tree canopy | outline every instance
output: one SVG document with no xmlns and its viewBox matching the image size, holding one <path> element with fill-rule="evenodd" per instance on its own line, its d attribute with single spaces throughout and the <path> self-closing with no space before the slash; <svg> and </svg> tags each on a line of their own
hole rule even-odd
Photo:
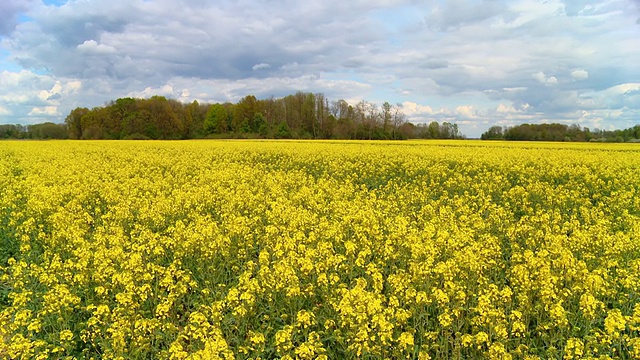
<svg viewBox="0 0 640 360">
<path fill-rule="evenodd" d="M 186 139 L 209 138 L 344 139 L 392 140 L 417 138 L 426 139 L 464 139 L 456 123 L 435 121 L 417 124 L 408 121 L 402 110 L 402 105 L 385 102 L 380 105 L 363 100 L 353 105 L 344 100 L 330 101 L 323 93 L 299 92 L 280 98 L 257 99 L 254 95 L 246 95 L 236 103 L 201 104 L 197 101 L 184 103 L 158 95 L 147 98 L 121 98 L 111 101 L 103 106 L 90 109 L 83 107 L 73 109 L 62 124 L 46 123 L 30 125 L 0 125 L 0 139 Z M 640 142 L 640 124 L 624 130 L 592 130 L 575 125 L 552 123 L 548 124 L 523 124 L 511 127 L 492 126 L 480 136 L 485 140 L 567 141 Z"/>
<path fill-rule="evenodd" d="M 602 130 L 598 129 L 592 130 L 586 127 L 582 128 L 576 124 L 571 125 L 552 123 L 550 124 L 526 124 L 510 127 L 493 126 L 481 135 L 481 139 L 486 140 L 497 140 L 501 139 L 508 140 L 533 141 L 590 141 L 613 142 L 625 142 L 640 140 L 640 125 L 636 125 L 630 128 L 622 130 Z"/>
<path fill-rule="evenodd" d="M 415 125 L 407 121 L 400 104 L 393 105 L 385 101 L 381 106 L 364 100 L 352 106 L 344 100 L 330 101 L 323 93 L 298 92 L 281 98 L 258 99 L 252 95 L 247 95 L 236 103 L 201 104 L 197 102 L 185 103 L 159 96 L 144 99 L 122 98 L 109 102 L 104 106 L 91 109 L 79 107 L 71 111 L 63 124 L 56 125 L 55 129 L 49 125 L 39 124 L 47 131 L 34 127 L 27 137 L 24 127 L 7 129 L 5 137 L 93 139 L 182 139 L 205 138 L 297 138 L 320 139 L 382 139 L 433 138 L 461 138 L 457 125 L 446 122 Z"/>
</svg>

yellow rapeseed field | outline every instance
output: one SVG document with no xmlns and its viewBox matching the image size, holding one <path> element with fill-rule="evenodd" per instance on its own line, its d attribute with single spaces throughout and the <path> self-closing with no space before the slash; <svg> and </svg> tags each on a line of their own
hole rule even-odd
<svg viewBox="0 0 640 360">
<path fill-rule="evenodd" d="M 629 144 L 557 144 L 464 141 L 394 142 L 236 141 L 146 142 L 95 142 L 0 142 L 0 357 L 12 359 L 404 359 L 579 359 L 640 358 L 640 146 Z"/>
</svg>

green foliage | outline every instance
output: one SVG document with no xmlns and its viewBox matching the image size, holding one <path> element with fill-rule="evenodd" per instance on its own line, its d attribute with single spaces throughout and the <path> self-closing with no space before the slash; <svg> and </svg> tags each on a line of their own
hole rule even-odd
<svg viewBox="0 0 640 360">
<path fill-rule="evenodd" d="M 66 125 L 62 124 L 57 124 L 50 122 L 46 122 L 39 124 L 31 125 L 27 126 L 27 133 L 29 138 L 40 139 L 66 139 L 69 137 Z"/>
<path fill-rule="evenodd" d="M 252 95 L 247 95 L 236 103 L 201 104 L 196 101 L 184 104 L 161 96 L 154 96 L 148 99 L 120 98 L 104 106 L 91 109 L 79 107 L 71 111 L 63 124 L 36 124 L 31 130 L 12 125 L 0 127 L 0 138 L 22 138 L 121 139 L 141 138 L 156 139 L 235 138 L 289 138 L 312 139 L 366 139 L 373 140 L 419 138 L 461 138 L 456 125 L 445 122 L 441 125 L 436 122 L 416 126 L 406 121 L 401 104 L 393 105 L 387 102 L 380 106 L 363 100 L 353 106 L 344 100 L 330 101 L 321 93 L 299 92 L 279 99 L 273 98 L 261 100 Z"/>
<path fill-rule="evenodd" d="M 282 122 L 278 124 L 275 134 L 275 138 L 278 139 L 290 139 L 292 136 L 291 132 L 288 126 L 285 122 Z"/>
<path fill-rule="evenodd" d="M 407 123 L 401 129 L 399 138 L 403 139 L 410 138 L 435 139 L 460 139 L 465 137 L 459 131 L 457 124 L 453 124 L 448 122 L 444 122 L 440 125 L 437 121 L 433 121 L 428 124 L 419 124 L 415 125 Z"/>
<path fill-rule="evenodd" d="M 481 140 L 501 139 L 510 140 L 533 141 L 562 141 L 569 142 L 573 141 L 612 142 L 632 142 L 636 139 L 640 139 L 640 124 L 627 129 L 610 131 L 604 130 L 597 130 L 592 131 L 588 128 L 581 128 L 577 125 L 569 125 L 554 123 L 549 124 L 523 124 L 511 127 L 502 128 L 498 126 L 493 126 L 481 135 Z"/>
<path fill-rule="evenodd" d="M 82 117 L 88 113 L 90 109 L 84 108 L 79 107 L 71 111 L 65 120 L 69 134 L 69 137 L 73 139 L 81 139 L 83 131 L 82 126 Z"/>
<path fill-rule="evenodd" d="M 227 132 L 228 114 L 226 110 L 223 105 L 219 104 L 215 104 L 210 106 L 207 112 L 204 122 L 204 128 L 206 134 L 221 134 Z"/>
<path fill-rule="evenodd" d="M 24 126 L 20 125 L 6 124 L 2 124 L 4 125 L 0 125 L 0 139 L 20 139 L 26 137 L 26 129 Z"/>
<path fill-rule="evenodd" d="M 482 134 L 481 137 L 482 140 L 493 140 L 502 139 L 503 137 L 503 130 L 501 126 L 492 126 L 492 127 Z"/>
<path fill-rule="evenodd" d="M 251 131 L 259 134 L 265 136 L 267 133 L 268 128 L 267 124 L 266 119 L 262 113 L 255 113 L 251 125 Z"/>
</svg>

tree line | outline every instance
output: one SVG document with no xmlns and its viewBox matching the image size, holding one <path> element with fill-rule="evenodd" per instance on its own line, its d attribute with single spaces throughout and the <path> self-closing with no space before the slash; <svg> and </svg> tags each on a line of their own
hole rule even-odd
<svg viewBox="0 0 640 360">
<path fill-rule="evenodd" d="M 407 120 L 400 103 L 393 105 L 388 102 L 378 105 L 364 100 L 352 105 L 343 100 L 331 101 L 322 93 L 297 92 L 282 98 L 257 99 L 253 94 L 246 96 L 236 103 L 201 104 L 196 101 L 185 103 L 159 96 L 148 98 L 119 98 L 99 107 L 91 108 L 79 107 L 71 111 L 61 125 L 50 122 L 31 125 L 0 125 L 0 139 L 186 139 L 211 138 L 329 139 L 461 139 L 466 137 L 459 130 L 458 125 L 450 122 L 413 124 Z M 617 142 L 640 141 L 640 125 L 622 130 L 591 130 L 577 125 L 553 124 L 524 124 L 511 127 L 492 126 L 480 136 L 484 140 L 571 141 L 596 141 Z"/>
<path fill-rule="evenodd" d="M 457 125 L 446 122 L 440 124 L 436 122 L 415 125 L 407 121 L 400 104 L 393 105 L 388 102 L 378 105 L 364 100 L 352 105 L 343 100 L 331 101 L 321 93 L 298 92 L 281 98 L 271 98 L 259 100 L 253 95 L 246 96 L 236 103 L 201 104 L 196 101 L 185 103 L 159 96 L 148 98 L 121 98 L 111 101 L 103 106 L 93 108 L 79 107 L 71 111 L 63 124 L 46 123 L 26 126 L 20 125 L 0 125 L 0 138 L 38 139 L 177 139 L 218 138 L 335 139 L 397 139 L 420 138 L 462 138 Z"/>
<path fill-rule="evenodd" d="M 582 142 L 587 141 L 596 142 L 640 142 L 640 125 L 636 125 L 630 128 L 619 130 L 605 130 L 597 129 L 591 130 L 586 127 L 582 128 L 576 124 L 569 125 L 554 123 L 549 124 L 524 124 L 511 127 L 492 126 L 480 136 L 482 140 L 508 140 L 531 141 L 573 141 Z"/>
<path fill-rule="evenodd" d="M 0 139 L 65 139 L 69 138 L 66 124 L 58 124 L 50 122 L 30 125 L 12 124 L 0 124 Z"/>
</svg>

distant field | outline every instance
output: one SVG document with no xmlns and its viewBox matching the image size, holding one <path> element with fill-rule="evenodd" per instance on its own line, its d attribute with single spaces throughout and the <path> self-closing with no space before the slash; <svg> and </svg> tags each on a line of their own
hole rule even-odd
<svg viewBox="0 0 640 360">
<path fill-rule="evenodd" d="M 0 142 L 0 336 L 1 358 L 203 359 L 220 358 L 350 359 L 363 358 L 455 359 L 640 358 L 640 144 L 541 143 L 456 141 L 360 142 L 304 141 L 52 142 Z"/>
</svg>

